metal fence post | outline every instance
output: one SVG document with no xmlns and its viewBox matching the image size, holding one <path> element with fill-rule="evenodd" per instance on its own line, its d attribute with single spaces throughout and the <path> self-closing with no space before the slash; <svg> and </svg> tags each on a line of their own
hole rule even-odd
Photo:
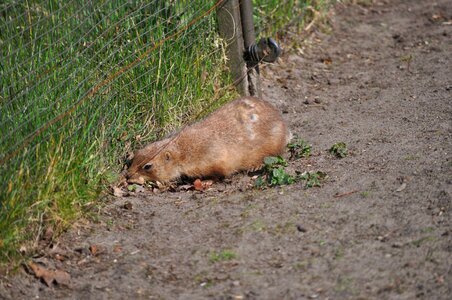
<svg viewBox="0 0 452 300">
<path fill-rule="evenodd" d="M 253 11 L 252 0 L 240 0 L 240 14 L 243 33 L 244 47 L 246 50 L 256 42 L 254 25 L 253 18 Z M 248 88 L 250 95 L 261 97 L 260 81 L 259 74 L 258 62 L 247 61 L 248 75 Z"/>
<path fill-rule="evenodd" d="M 244 45 L 240 12 L 239 0 L 227 0 L 218 8 L 217 13 L 219 32 L 221 36 L 227 43 L 227 54 L 229 61 L 229 67 L 235 84 L 239 92 L 242 96 L 246 96 L 250 95 L 248 85 L 247 67 L 244 58 Z"/>
</svg>

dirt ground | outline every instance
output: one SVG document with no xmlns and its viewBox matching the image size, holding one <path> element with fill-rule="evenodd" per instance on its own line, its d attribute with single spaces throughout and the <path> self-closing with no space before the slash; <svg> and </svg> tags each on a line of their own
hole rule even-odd
<svg viewBox="0 0 452 300">
<path fill-rule="evenodd" d="M 123 299 L 127 298 L 172 299 L 452 299 L 452 236 L 450 215 L 452 191 L 452 1 L 388 0 L 375 2 L 370 6 L 336 6 L 331 20 L 332 30 L 328 33 L 315 32 L 300 49 L 287 49 L 280 63 L 262 68 L 264 96 L 283 111 L 292 131 L 312 144 L 312 156 L 290 162 L 290 169 L 327 172 L 328 177 L 321 187 L 304 189 L 301 183 L 262 190 L 249 188 L 250 177 L 241 173 L 222 183 L 216 183 L 206 192 L 184 191 L 155 194 L 148 190 L 136 191 L 128 197 L 110 199 L 98 222 L 81 223 L 45 248 L 35 260 L 48 269 L 57 270 L 70 275 L 49 286 L 24 269 L 17 276 L 0 278 L 0 299 L 58 298 L 81 299 Z M 326 150 L 340 140 L 349 147 L 349 156 L 340 159 L 334 157 Z"/>
</svg>

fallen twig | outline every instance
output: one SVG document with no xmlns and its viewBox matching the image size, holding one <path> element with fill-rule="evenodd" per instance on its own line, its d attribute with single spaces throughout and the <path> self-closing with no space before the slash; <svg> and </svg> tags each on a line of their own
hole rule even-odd
<svg viewBox="0 0 452 300">
<path fill-rule="evenodd" d="M 359 192 L 358 190 L 354 190 L 349 192 L 338 194 L 340 193 L 337 193 L 333 196 L 336 198 L 344 197 L 355 193 Z"/>
</svg>

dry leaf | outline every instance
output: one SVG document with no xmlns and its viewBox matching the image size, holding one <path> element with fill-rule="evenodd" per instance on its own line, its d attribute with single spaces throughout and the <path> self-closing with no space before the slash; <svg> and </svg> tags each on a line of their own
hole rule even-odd
<svg viewBox="0 0 452 300">
<path fill-rule="evenodd" d="M 328 57 L 326 58 L 322 58 L 321 60 L 325 65 L 329 65 L 332 64 L 332 59 Z"/>
<path fill-rule="evenodd" d="M 54 245 L 50 251 L 49 254 L 55 258 L 56 260 L 63 261 L 69 256 L 66 250 L 62 249 L 57 245 Z"/>
<path fill-rule="evenodd" d="M 98 248 L 97 245 L 94 244 L 89 246 L 89 250 L 93 256 L 96 256 L 98 252 Z"/>
<path fill-rule="evenodd" d="M 66 257 L 61 254 L 58 253 L 54 255 L 54 258 L 59 261 L 63 261 L 66 260 Z"/>
<path fill-rule="evenodd" d="M 444 19 L 444 17 L 440 14 L 433 14 L 431 18 L 433 21 L 436 21 Z"/>
<path fill-rule="evenodd" d="M 407 184 L 406 183 L 402 183 L 400 187 L 396 190 L 396 192 L 400 192 L 404 190 L 407 186 Z"/>
<path fill-rule="evenodd" d="M 196 179 L 193 184 L 195 190 L 200 191 L 204 191 L 208 189 L 213 183 L 213 181 L 212 180 L 208 180 L 202 181 L 200 179 Z"/>
<path fill-rule="evenodd" d="M 184 184 L 186 185 L 182 185 L 178 186 L 178 190 L 183 191 L 185 190 L 186 191 L 190 190 L 194 188 L 194 186 L 189 184 Z"/>
<path fill-rule="evenodd" d="M 58 284 L 63 285 L 69 285 L 71 279 L 70 274 L 64 271 L 60 270 L 49 270 L 43 266 L 41 266 L 35 263 L 31 262 L 28 266 L 29 266 L 37 278 L 39 278 L 43 280 L 46 284 L 46 285 L 50 287 L 54 281 Z"/>
<path fill-rule="evenodd" d="M 193 183 L 193 185 L 195 189 L 195 190 L 202 191 L 203 189 L 202 183 L 200 179 L 196 179 Z"/>
<path fill-rule="evenodd" d="M 29 264 L 30 267 L 34 273 L 36 277 L 41 279 L 48 285 L 46 286 L 51 286 L 53 280 L 52 271 L 47 270 L 47 269 L 32 262 L 32 263 Z"/>
<path fill-rule="evenodd" d="M 57 284 L 62 285 L 69 286 L 71 278 L 70 274 L 64 271 L 60 270 L 55 270 L 54 273 L 54 279 Z"/>
<path fill-rule="evenodd" d="M 145 188 L 141 185 L 136 185 L 135 187 L 135 191 L 136 193 L 140 193 L 145 191 Z"/>
<path fill-rule="evenodd" d="M 122 197 L 124 196 L 124 192 L 121 188 L 114 186 L 113 189 L 113 195 L 116 197 Z"/>
</svg>

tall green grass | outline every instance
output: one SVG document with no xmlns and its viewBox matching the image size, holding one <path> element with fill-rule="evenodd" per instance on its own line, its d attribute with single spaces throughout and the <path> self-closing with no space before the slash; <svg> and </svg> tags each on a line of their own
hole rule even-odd
<svg viewBox="0 0 452 300">
<path fill-rule="evenodd" d="M 25 257 L 20 248 L 31 254 L 44 230 L 51 226 L 56 235 L 103 200 L 100 194 L 105 192 L 109 184 L 115 181 L 123 165 L 123 159 L 129 151 L 154 140 L 178 128 L 203 112 L 211 110 L 235 96 L 226 66 L 225 43 L 218 35 L 215 14 L 202 15 L 217 1 L 152 1 L 130 1 L 108 0 L 104 1 L 7 0 L 0 2 L 0 162 L 0 267 Z M 280 32 L 289 24 L 303 20 L 306 5 L 322 5 L 328 1 L 273 1 L 255 0 L 255 16 L 258 33 L 269 35 Z M 198 18 L 197 22 L 189 26 L 190 22 Z"/>
<path fill-rule="evenodd" d="M 262 36 L 270 36 L 279 39 L 285 36 L 289 30 L 300 34 L 303 29 L 315 18 L 319 18 L 318 22 L 321 23 L 323 17 L 331 5 L 338 0 L 254 0 L 254 19 L 257 35 Z"/>
<path fill-rule="evenodd" d="M 99 201 L 99 195 L 117 176 L 121 170 L 124 156 L 132 149 L 153 140 L 181 126 L 205 109 L 210 110 L 234 95 L 227 72 L 224 53 L 225 43 L 217 35 L 215 14 L 203 16 L 216 1 L 51 1 L 30 0 L 26 1 L 3 1 L 0 6 L 0 160 L 4 160 L 0 167 L 0 264 L 20 259 L 19 249 L 34 249 L 42 231 L 50 225 L 57 234 Z M 198 22 L 188 26 L 191 21 L 198 18 Z"/>
</svg>

